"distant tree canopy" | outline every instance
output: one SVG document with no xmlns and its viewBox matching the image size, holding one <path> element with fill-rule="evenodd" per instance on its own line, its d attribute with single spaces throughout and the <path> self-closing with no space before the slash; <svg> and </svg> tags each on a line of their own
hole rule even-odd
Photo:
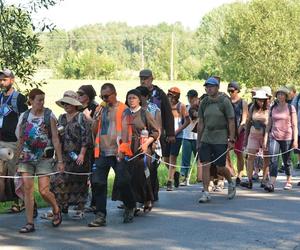
<svg viewBox="0 0 300 250">
<path fill-rule="evenodd" d="M 15 75 L 19 77 L 22 83 L 31 87 L 41 85 L 41 82 L 36 82 L 33 80 L 33 76 L 41 62 L 37 55 L 40 52 L 42 48 L 39 43 L 39 39 L 36 31 L 42 31 L 46 29 L 50 30 L 54 28 L 43 21 L 34 25 L 32 18 L 32 14 L 36 12 L 41 8 L 47 8 L 55 4 L 56 1 L 50 0 L 37 0 L 23 1 L 18 5 L 6 5 L 4 0 L 0 0 L 0 68 L 9 68 L 14 71 Z"/>
</svg>

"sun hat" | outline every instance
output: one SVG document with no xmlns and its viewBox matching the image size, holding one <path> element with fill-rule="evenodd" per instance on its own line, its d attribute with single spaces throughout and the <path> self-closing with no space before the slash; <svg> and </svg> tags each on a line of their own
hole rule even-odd
<svg viewBox="0 0 300 250">
<path fill-rule="evenodd" d="M 268 97 L 272 97 L 273 95 L 272 94 L 272 90 L 270 86 L 262 86 L 261 89 L 265 91 Z"/>
<path fill-rule="evenodd" d="M 277 96 L 278 93 L 284 93 L 286 96 L 287 98 L 289 93 L 290 92 L 288 88 L 284 86 L 281 86 L 281 88 L 280 86 L 276 92 L 275 96 Z"/>
<path fill-rule="evenodd" d="M 78 101 L 78 97 L 77 93 L 71 90 L 69 90 L 64 92 L 63 98 L 62 98 L 57 101 L 56 102 L 57 105 L 63 108 L 64 108 L 64 105 L 61 103 L 67 103 L 71 105 L 76 106 L 79 108 L 81 108 L 83 107 L 82 104 Z"/>
<path fill-rule="evenodd" d="M 255 99 L 268 99 L 267 93 L 262 89 L 260 89 L 256 91 L 254 96 L 252 97 Z"/>
</svg>

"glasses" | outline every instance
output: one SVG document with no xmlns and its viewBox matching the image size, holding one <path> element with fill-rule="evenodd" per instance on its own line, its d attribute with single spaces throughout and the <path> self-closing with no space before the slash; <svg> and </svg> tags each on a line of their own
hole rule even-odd
<svg viewBox="0 0 300 250">
<path fill-rule="evenodd" d="M 227 92 L 231 94 L 235 92 L 236 91 L 232 89 L 228 89 Z"/>
<path fill-rule="evenodd" d="M 71 105 L 71 104 L 65 102 L 61 102 L 61 104 L 62 106 Z"/>
<path fill-rule="evenodd" d="M 104 100 L 108 99 L 111 95 L 115 94 L 114 91 L 113 93 L 105 95 L 100 95 L 99 97 L 103 100 Z"/>
</svg>

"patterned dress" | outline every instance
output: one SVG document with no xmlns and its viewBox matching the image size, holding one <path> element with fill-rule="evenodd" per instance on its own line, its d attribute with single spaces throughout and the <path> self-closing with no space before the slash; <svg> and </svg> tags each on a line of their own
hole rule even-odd
<svg viewBox="0 0 300 250">
<path fill-rule="evenodd" d="M 62 145 L 62 150 L 63 158 L 65 165 L 65 171 L 80 173 L 85 173 L 89 171 L 90 154 L 86 153 L 84 163 L 80 166 L 70 157 L 69 152 L 75 152 L 78 156 L 82 147 L 88 148 L 92 143 L 92 138 L 91 134 L 90 125 L 82 113 L 78 113 L 73 117 L 71 121 L 67 122 L 66 114 L 61 115 L 58 121 L 59 125 L 64 126 L 64 132 L 60 136 L 61 141 Z M 53 177 L 51 186 L 52 190 L 55 194 L 57 200 L 60 206 L 64 208 L 70 205 L 85 204 L 87 200 L 88 192 L 88 187 L 87 183 L 88 177 L 87 175 L 79 176 L 81 175 L 73 175 L 62 173 L 64 174 L 59 174 Z"/>
</svg>

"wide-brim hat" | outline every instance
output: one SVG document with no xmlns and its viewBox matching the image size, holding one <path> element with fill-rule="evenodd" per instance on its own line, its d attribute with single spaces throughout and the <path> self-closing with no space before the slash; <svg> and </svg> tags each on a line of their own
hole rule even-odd
<svg viewBox="0 0 300 250">
<path fill-rule="evenodd" d="M 67 103 L 71 105 L 75 106 L 79 108 L 81 108 L 84 106 L 77 100 L 78 96 L 77 93 L 73 91 L 69 90 L 65 92 L 64 93 L 63 98 L 62 98 L 57 101 L 56 102 L 57 105 L 63 108 L 64 108 L 64 105 L 61 103 Z"/>
<path fill-rule="evenodd" d="M 256 91 L 254 96 L 252 97 L 255 99 L 264 99 L 262 100 L 268 99 L 268 97 L 266 91 L 265 91 L 261 89 L 260 89 Z"/>
<path fill-rule="evenodd" d="M 265 91 L 267 95 L 267 96 L 272 97 L 273 95 L 272 94 L 272 90 L 270 86 L 262 86 L 261 89 Z"/>
<path fill-rule="evenodd" d="M 275 95 L 276 97 L 279 92 L 280 94 L 280 92 L 285 94 L 287 98 L 289 93 L 290 92 L 288 88 L 284 86 L 281 87 L 278 87 L 280 88 L 276 91 Z"/>
</svg>

